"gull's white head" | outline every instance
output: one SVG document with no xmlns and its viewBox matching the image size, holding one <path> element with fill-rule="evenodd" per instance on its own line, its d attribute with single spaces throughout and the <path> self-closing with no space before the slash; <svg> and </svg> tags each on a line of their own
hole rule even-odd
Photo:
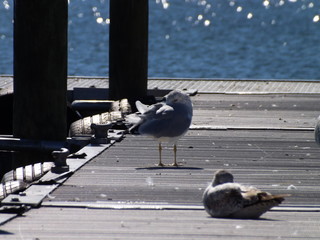
<svg viewBox="0 0 320 240">
<path fill-rule="evenodd" d="M 164 97 L 165 101 L 167 105 L 171 105 L 177 103 L 187 104 L 188 106 L 192 107 L 192 103 L 190 97 L 186 94 L 178 90 L 174 90 L 172 91 Z"/>
</svg>

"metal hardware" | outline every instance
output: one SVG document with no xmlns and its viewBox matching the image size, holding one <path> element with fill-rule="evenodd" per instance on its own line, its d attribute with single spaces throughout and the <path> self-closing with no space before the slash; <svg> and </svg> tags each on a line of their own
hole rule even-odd
<svg viewBox="0 0 320 240">
<path fill-rule="evenodd" d="M 91 128 L 94 133 L 94 135 L 91 140 L 92 143 L 97 144 L 105 144 L 110 142 L 110 140 L 108 138 L 108 130 L 115 124 L 111 122 L 109 122 L 105 124 L 97 124 L 93 123 L 91 124 Z"/>
<path fill-rule="evenodd" d="M 66 162 L 66 160 L 69 154 L 70 153 L 68 149 L 62 147 L 60 151 L 54 151 L 52 152 L 52 156 L 54 160 L 55 166 L 51 168 L 51 171 L 55 173 L 63 173 L 69 171 L 69 167 Z"/>
</svg>

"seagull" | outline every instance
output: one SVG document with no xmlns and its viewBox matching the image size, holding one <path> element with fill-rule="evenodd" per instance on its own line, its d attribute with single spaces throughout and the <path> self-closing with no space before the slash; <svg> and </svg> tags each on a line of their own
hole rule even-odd
<svg viewBox="0 0 320 240">
<path fill-rule="evenodd" d="M 137 131 L 139 134 L 149 136 L 158 141 L 159 159 L 158 166 L 165 166 L 162 162 L 162 142 L 166 142 L 173 143 L 174 159 L 172 166 L 178 166 L 176 157 L 177 147 L 177 142 L 188 130 L 192 121 L 193 109 L 190 97 L 186 94 L 178 90 L 173 90 L 164 97 L 163 101 L 152 105 L 146 105 L 138 101 L 135 102 L 138 113 L 128 115 L 126 119 L 129 123 L 133 124 L 133 126 L 129 128 L 129 132 L 133 132 Z"/>
<path fill-rule="evenodd" d="M 211 184 L 205 189 L 203 196 L 203 202 L 206 212 L 213 217 L 220 218 L 254 219 L 258 218 L 273 207 L 279 205 L 283 201 L 285 196 L 290 196 L 290 194 L 273 195 L 267 192 L 262 191 L 252 186 L 245 186 L 233 182 L 233 175 L 229 172 L 225 170 L 218 170 L 215 174 L 215 176 Z"/>
</svg>

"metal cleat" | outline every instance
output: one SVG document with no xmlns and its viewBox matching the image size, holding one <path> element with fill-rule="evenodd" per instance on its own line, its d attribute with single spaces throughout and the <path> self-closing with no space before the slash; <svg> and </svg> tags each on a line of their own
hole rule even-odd
<svg viewBox="0 0 320 240">
<path fill-rule="evenodd" d="M 91 128 L 94 133 L 94 135 L 91 140 L 92 143 L 95 144 L 106 144 L 110 142 L 110 141 L 108 138 L 108 130 L 115 124 L 111 122 L 108 123 L 104 124 L 97 124 L 93 123 L 91 124 Z"/>
<path fill-rule="evenodd" d="M 60 150 L 52 152 L 52 156 L 54 160 L 55 166 L 51 168 L 51 172 L 56 173 L 63 173 L 69 171 L 69 167 L 66 162 L 66 160 L 70 152 L 69 151 L 67 148 L 61 148 Z"/>
</svg>

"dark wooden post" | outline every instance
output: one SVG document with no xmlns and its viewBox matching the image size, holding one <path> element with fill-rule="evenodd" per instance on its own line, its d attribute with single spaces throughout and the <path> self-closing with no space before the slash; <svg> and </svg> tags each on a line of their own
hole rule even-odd
<svg viewBox="0 0 320 240">
<path fill-rule="evenodd" d="M 127 98 L 130 100 L 134 100 L 143 97 L 147 95 L 148 61 L 148 0 L 110 0 L 110 22 L 109 57 L 109 95 L 111 99 L 116 99 Z"/>
<path fill-rule="evenodd" d="M 13 122 L 13 133 L 15 137 L 30 139 L 64 141 L 67 135 L 66 110 L 67 68 L 67 34 L 68 4 L 67 0 L 15 0 L 14 5 L 14 99 Z M 38 159 L 33 156 L 31 162 L 44 161 L 42 154 Z"/>
</svg>

